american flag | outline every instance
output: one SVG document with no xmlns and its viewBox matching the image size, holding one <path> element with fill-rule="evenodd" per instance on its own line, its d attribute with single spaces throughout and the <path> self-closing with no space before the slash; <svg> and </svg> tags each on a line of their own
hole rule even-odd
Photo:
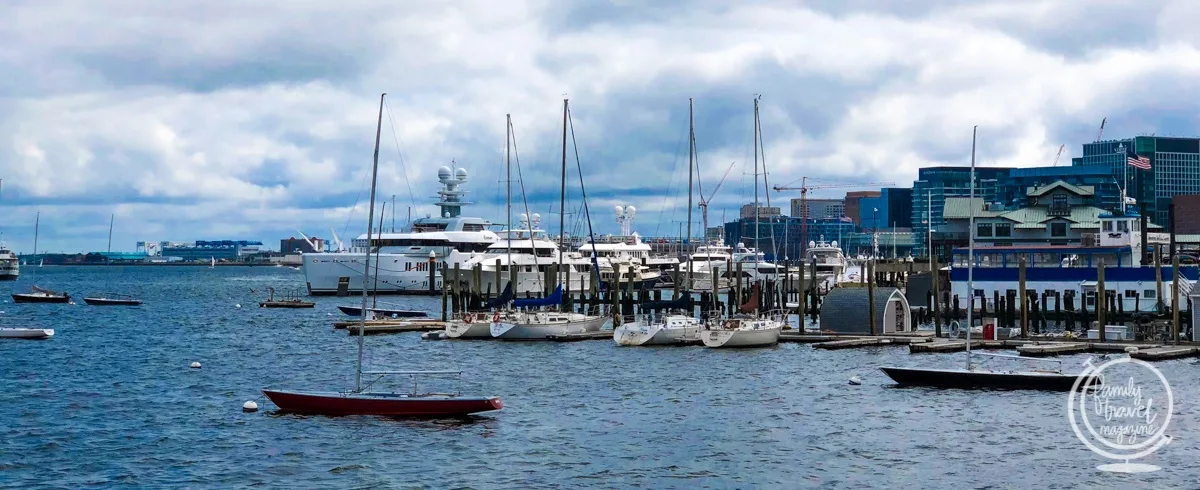
<svg viewBox="0 0 1200 490">
<path fill-rule="evenodd" d="M 1151 170 L 1151 165 L 1150 160 L 1146 157 L 1139 156 L 1133 155 L 1128 155 L 1127 158 L 1127 164 L 1142 170 Z"/>
</svg>

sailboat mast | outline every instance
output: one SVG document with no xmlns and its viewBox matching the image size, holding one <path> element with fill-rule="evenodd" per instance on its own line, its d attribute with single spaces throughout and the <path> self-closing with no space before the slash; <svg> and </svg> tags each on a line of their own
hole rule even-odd
<svg viewBox="0 0 1200 490">
<path fill-rule="evenodd" d="M 505 147 L 506 153 L 506 210 L 507 214 L 506 218 L 507 244 L 507 262 L 510 269 L 513 267 L 512 260 L 512 232 L 513 234 L 512 221 L 511 188 L 511 151 L 512 131 L 511 114 L 506 114 L 506 143 Z M 500 284 L 497 284 L 497 290 L 501 291 Z M 516 285 L 514 283 L 514 295 Z"/>
<path fill-rule="evenodd" d="M 374 223 L 374 208 L 376 193 L 377 177 L 382 119 L 382 114 L 386 93 L 382 93 L 380 99 L 379 110 L 377 122 L 377 129 L 374 147 L 371 186 L 369 201 L 369 207 L 367 237 L 367 246 L 365 252 L 365 259 L 362 289 L 362 306 L 360 314 L 360 324 L 358 342 L 358 352 L 356 364 L 355 383 L 355 392 L 361 392 L 362 365 L 367 305 L 367 293 L 370 268 L 371 251 L 370 240 Z"/>
<path fill-rule="evenodd" d="M 113 228 L 113 224 L 115 220 L 115 213 L 110 216 L 110 227 L 108 237 L 107 253 L 111 254 L 111 244 Z"/>
<path fill-rule="evenodd" d="M 40 220 L 40 210 L 35 217 L 35 233 L 33 249 L 33 254 L 37 256 L 38 250 L 38 239 Z"/>
<path fill-rule="evenodd" d="M 565 238 L 565 190 L 566 168 L 567 149 L 568 99 L 564 99 L 563 122 L 562 157 L 561 170 L 560 193 L 560 231 L 558 252 L 558 267 L 561 269 L 563 262 L 563 250 Z M 561 276 L 555 279 L 557 279 L 561 286 Z"/>
<path fill-rule="evenodd" d="M 688 289 L 692 287 L 693 269 L 694 263 L 690 258 L 692 254 L 688 246 L 692 233 L 692 229 L 693 185 L 694 178 L 693 171 L 695 167 L 695 145 L 694 128 L 693 99 L 689 97 L 689 178 L 687 228 L 687 234 L 684 240 L 685 253 L 687 253 L 689 258 L 687 285 Z"/>
<path fill-rule="evenodd" d="M 970 179 L 970 197 L 968 233 L 969 239 L 967 268 L 968 272 L 967 284 L 969 303 L 967 314 L 966 355 L 967 370 L 971 370 L 971 330 L 973 326 L 974 293 L 973 282 L 974 257 L 973 253 L 975 230 L 974 202 L 975 194 L 975 162 L 977 125 L 973 127 Z"/>
<path fill-rule="evenodd" d="M 759 99 L 757 96 L 754 101 L 754 196 L 754 208 L 753 212 L 754 224 L 754 247 L 756 251 L 759 249 L 759 221 L 758 176 L 758 154 L 759 108 Z"/>
<path fill-rule="evenodd" d="M 373 284 L 372 305 L 373 308 L 377 306 L 380 259 L 384 219 L 386 215 L 387 202 L 381 203 L 381 211 L 377 235 L 380 245 L 376 247 L 374 282 Z"/>
</svg>

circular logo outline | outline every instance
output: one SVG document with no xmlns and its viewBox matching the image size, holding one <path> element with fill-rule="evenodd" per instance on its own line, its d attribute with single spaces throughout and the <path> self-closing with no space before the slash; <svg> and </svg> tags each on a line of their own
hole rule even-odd
<svg viewBox="0 0 1200 490">
<path fill-rule="evenodd" d="M 1075 381 L 1068 399 L 1068 418 L 1074 433 L 1091 451 L 1108 459 L 1129 461 L 1142 458 L 1153 453 L 1172 440 L 1165 433 L 1173 414 L 1173 391 L 1162 372 L 1147 362 L 1129 357 L 1123 357 L 1107 361 L 1097 366 L 1092 366 L 1089 360 L 1083 373 Z M 1155 374 L 1166 390 L 1167 396 L 1167 409 L 1163 424 L 1157 431 L 1141 443 L 1128 445 L 1114 444 L 1096 432 L 1087 419 L 1086 410 L 1086 402 L 1087 390 L 1080 390 L 1082 382 L 1086 382 L 1089 387 L 1097 377 L 1101 377 L 1104 370 L 1115 365 L 1132 363 L 1148 369 Z M 1075 414 L 1076 395 L 1080 397 L 1080 405 L 1085 408 L 1082 416 L 1089 433 L 1112 449 L 1142 450 L 1130 455 L 1120 455 L 1099 447 L 1086 437 L 1080 429 Z"/>
</svg>

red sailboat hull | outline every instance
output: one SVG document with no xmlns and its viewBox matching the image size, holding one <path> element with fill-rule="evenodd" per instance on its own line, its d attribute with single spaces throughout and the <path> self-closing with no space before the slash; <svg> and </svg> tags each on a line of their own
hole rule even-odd
<svg viewBox="0 0 1200 490">
<path fill-rule="evenodd" d="M 405 394 L 381 393 L 292 392 L 263 389 L 262 393 L 284 412 L 325 415 L 369 415 L 407 417 L 451 417 L 498 410 L 504 405 L 498 397 L 459 397 L 444 395 L 423 395 L 413 396 Z"/>
</svg>

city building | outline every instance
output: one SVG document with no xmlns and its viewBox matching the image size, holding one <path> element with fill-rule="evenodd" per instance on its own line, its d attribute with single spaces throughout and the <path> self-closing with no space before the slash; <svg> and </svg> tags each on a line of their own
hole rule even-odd
<svg viewBox="0 0 1200 490">
<path fill-rule="evenodd" d="M 1169 225 L 1169 206 L 1173 197 L 1181 195 L 1200 194 L 1200 138 L 1149 136 L 1139 136 L 1131 138 L 1085 143 L 1083 147 L 1083 156 L 1072 159 L 1072 166 L 1097 166 L 1109 169 L 1113 178 L 1120 182 L 1126 182 L 1130 191 L 1128 196 L 1139 200 L 1139 208 L 1149 215 L 1151 221 Z M 1151 165 L 1151 170 L 1141 170 L 1127 164 L 1126 158 L 1129 153 L 1148 158 Z"/>
<path fill-rule="evenodd" d="M 1026 190 L 1031 187 L 1045 186 L 1059 181 L 1079 187 L 1090 187 L 1094 191 L 1093 205 L 1108 211 L 1118 211 L 1121 205 L 1121 189 L 1119 180 L 1113 178 L 1110 169 L 1098 166 L 1050 166 L 1046 167 L 1014 168 L 1010 171 L 1006 179 L 1000 180 L 999 203 L 1007 207 L 1021 207 L 1027 200 Z"/>
<path fill-rule="evenodd" d="M 859 210 L 858 223 L 865 228 L 876 229 L 894 229 L 899 228 L 912 229 L 912 206 L 913 192 L 911 188 L 883 188 L 878 197 L 864 197 L 859 200 Z"/>
<path fill-rule="evenodd" d="M 761 220 L 758 226 L 759 232 L 759 239 L 755 241 L 754 234 L 755 227 L 753 219 L 742 219 L 725 224 L 725 244 L 731 246 L 741 243 L 762 250 L 770 260 L 797 260 L 802 257 L 801 252 L 803 221 L 797 217 L 780 216 L 767 220 Z M 848 250 L 841 242 L 856 231 L 852 222 L 844 218 L 809 219 L 807 227 L 808 241 L 838 241 L 843 250 Z"/>
<path fill-rule="evenodd" d="M 781 214 L 781 208 L 776 206 L 759 206 L 758 213 L 760 218 L 763 219 L 771 217 L 780 216 Z M 740 214 L 741 218 L 746 219 L 754 219 L 754 204 L 747 204 L 742 206 Z"/>
<path fill-rule="evenodd" d="M 881 191 L 852 191 L 846 193 L 844 200 L 844 215 L 850 218 L 853 224 L 861 226 L 862 224 L 860 217 L 862 207 L 860 201 L 864 198 L 875 198 L 881 196 Z"/>
<path fill-rule="evenodd" d="M 288 237 L 290 238 L 280 240 L 280 252 L 284 254 L 309 253 L 316 253 L 325 251 L 325 243 L 323 239 L 314 237 L 306 239 L 304 238 Z"/>
<path fill-rule="evenodd" d="M 258 241 L 241 241 L 227 240 L 207 241 L 199 240 L 190 245 L 173 242 L 160 242 L 162 257 L 176 257 L 184 261 L 201 261 L 214 259 L 227 261 L 236 260 L 261 252 L 262 243 Z"/>
<path fill-rule="evenodd" d="M 934 230 L 934 240 L 939 247 L 935 251 L 943 262 L 949 257 L 953 241 L 952 236 L 938 237 L 936 231 L 940 231 L 939 225 L 943 224 L 942 215 L 947 197 L 968 197 L 970 193 L 971 168 L 958 166 L 921 167 L 918 172 L 918 179 L 914 182 L 912 190 L 912 229 L 916 241 L 914 255 L 924 255 L 928 253 L 927 244 L 931 223 Z M 1007 178 L 1012 168 L 1006 167 L 975 167 L 975 196 L 986 203 L 998 203 L 1000 194 L 1000 182 Z"/>
<path fill-rule="evenodd" d="M 817 219 L 832 218 L 840 218 L 845 216 L 845 207 L 843 199 L 809 199 L 793 198 L 790 203 L 791 205 L 791 216 L 796 217 Z"/>
<path fill-rule="evenodd" d="M 1173 219 L 1173 223 L 1170 222 L 1163 224 L 1172 230 L 1177 234 L 1200 235 L 1200 194 L 1193 194 L 1191 195 L 1181 195 L 1172 197 L 1172 203 L 1175 209 Z"/>
</svg>

